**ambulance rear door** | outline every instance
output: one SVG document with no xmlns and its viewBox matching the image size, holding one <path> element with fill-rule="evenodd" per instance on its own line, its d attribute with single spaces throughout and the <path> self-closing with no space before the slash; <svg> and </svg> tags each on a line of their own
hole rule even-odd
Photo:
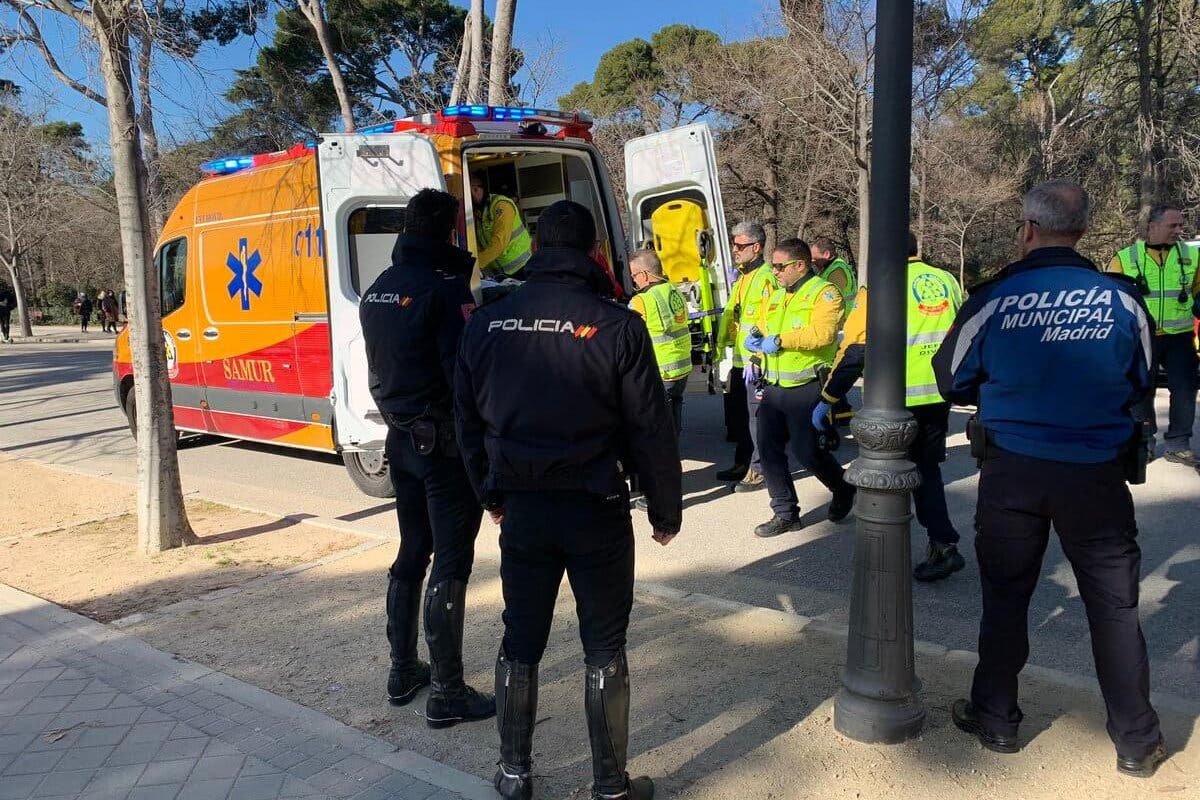
<svg viewBox="0 0 1200 800">
<path fill-rule="evenodd" d="M 402 219 L 404 206 L 423 188 L 445 189 L 438 153 L 429 138 L 415 133 L 389 134 L 324 134 L 318 146 L 318 176 L 329 289 L 329 315 L 332 352 L 332 404 L 334 412 L 336 444 L 343 450 L 382 450 L 387 430 L 371 396 L 365 348 L 359 318 L 359 297 L 390 262 L 391 245 L 398 236 L 395 224 L 378 224 L 374 221 Z"/>
<path fill-rule="evenodd" d="M 715 269 L 716 304 L 723 306 L 728 296 L 729 277 L 732 261 L 719 183 L 714 141 L 710 128 L 703 122 L 628 140 L 625 146 L 626 187 L 630 226 L 630 249 L 636 248 L 649 241 L 651 233 L 651 217 L 658 208 L 672 200 L 689 199 L 702 205 L 711 228 L 705 246 L 709 253 L 709 262 Z"/>
</svg>

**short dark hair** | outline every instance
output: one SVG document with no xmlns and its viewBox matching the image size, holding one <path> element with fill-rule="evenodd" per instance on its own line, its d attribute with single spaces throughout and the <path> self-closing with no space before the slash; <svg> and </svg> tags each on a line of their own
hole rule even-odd
<svg viewBox="0 0 1200 800">
<path fill-rule="evenodd" d="M 1168 211 L 1178 211 L 1182 213 L 1182 209 L 1177 205 L 1169 203 L 1161 203 L 1153 206 L 1150 210 L 1148 220 L 1151 222 L 1159 222 Z"/>
<path fill-rule="evenodd" d="M 832 239 L 825 236 L 815 238 L 811 244 L 811 250 L 824 252 L 828 252 L 832 255 L 836 255 L 837 251 L 836 245 Z"/>
<path fill-rule="evenodd" d="M 811 248 L 806 242 L 798 238 L 792 238 L 781 241 L 775 245 L 774 250 L 784 252 L 791 259 L 800 260 L 807 264 L 811 264 L 812 260 Z"/>
<path fill-rule="evenodd" d="M 546 247 L 565 247 L 586 252 L 592 248 L 596 240 L 596 225 L 591 211 L 581 204 L 567 200 L 561 200 L 550 205 L 538 216 L 536 239 L 539 248 Z"/>
<path fill-rule="evenodd" d="M 459 201 L 455 196 L 439 190 L 426 188 L 419 191 L 409 202 L 405 210 L 404 234 L 446 241 L 457 225 L 459 211 Z"/>
<path fill-rule="evenodd" d="M 908 257 L 916 257 L 919 253 L 919 246 L 917 237 L 911 229 L 908 233 Z"/>
</svg>

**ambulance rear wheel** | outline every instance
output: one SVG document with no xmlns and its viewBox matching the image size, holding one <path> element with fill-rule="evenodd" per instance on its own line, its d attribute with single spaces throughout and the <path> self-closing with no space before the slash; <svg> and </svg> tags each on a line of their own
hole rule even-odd
<svg viewBox="0 0 1200 800">
<path fill-rule="evenodd" d="M 351 479 L 360 490 L 371 497 L 388 498 L 396 496 L 390 477 L 390 469 L 384 451 L 379 451 L 343 452 L 342 458 Z"/>
</svg>

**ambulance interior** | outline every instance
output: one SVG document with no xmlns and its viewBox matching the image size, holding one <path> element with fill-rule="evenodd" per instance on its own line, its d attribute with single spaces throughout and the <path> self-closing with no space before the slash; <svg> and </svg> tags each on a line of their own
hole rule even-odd
<svg viewBox="0 0 1200 800">
<path fill-rule="evenodd" d="M 535 239 L 540 215 L 552 203 L 562 200 L 572 200 L 588 208 L 595 218 L 604 262 L 610 268 L 614 264 L 612 242 L 603 232 L 610 229 L 599 183 L 589 153 L 561 148 L 533 148 L 519 151 L 490 147 L 468 151 L 465 158 L 466 173 L 463 179 L 463 192 L 468 219 L 477 225 L 482 210 L 474 207 L 469 189 L 472 178 L 481 176 L 489 193 L 502 195 L 514 200 L 531 237 Z M 472 252 L 478 252 L 480 247 L 474 230 L 469 230 L 468 239 Z M 624 284 L 623 276 L 617 275 L 618 279 Z"/>
</svg>

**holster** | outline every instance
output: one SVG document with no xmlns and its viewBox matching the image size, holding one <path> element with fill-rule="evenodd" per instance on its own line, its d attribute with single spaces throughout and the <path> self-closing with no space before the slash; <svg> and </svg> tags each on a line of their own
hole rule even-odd
<svg viewBox="0 0 1200 800">
<path fill-rule="evenodd" d="M 977 462 L 977 466 L 982 466 L 983 462 L 995 454 L 994 442 L 991 434 L 984 426 L 976 411 L 967 421 L 966 434 L 970 444 L 970 452 Z"/>
<path fill-rule="evenodd" d="M 1132 485 L 1139 485 L 1146 483 L 1146 474 L 1149 457 L 1149 452 L 1147 446 L 1152 437 L 1150 421 L 1135 421 L 1135 431 L 1126 446 L 1122 454 L 1121 459 L 1125 480 Z"/>
<path fill-rule="evenodd" d="M 390 428 L 410 435 L 413 447 L 417 454 L 424 456 L 431 456 L 437 454 L 450 457 L 458 455 L 458 451 L 453 424 L 447 420 L 439 420 L 424 415 L 412 418 L 405 418 L 390 412 L 382 412 L 385 421 Z"/>
</svg>

